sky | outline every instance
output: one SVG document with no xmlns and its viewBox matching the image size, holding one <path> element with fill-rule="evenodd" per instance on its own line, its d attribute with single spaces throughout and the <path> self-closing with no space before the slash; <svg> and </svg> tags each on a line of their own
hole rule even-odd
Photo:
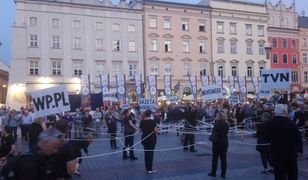
<svg viewBox="0 0 308 180">
<path fill-rule="evenodd" d="M 0 0 L 0 41 L 2 44 L 0 47 L 0 60 L 2 60 L 5 64 L 9 66 L 10 65 L 11 51 L 12 27 L 11 29 L 15 19 L 15 5 L 14 0 Z M 300 15 L 303 10 L 304 10 L 307 17 L 308 15 L 308 5 L 307 0 L 296 0 L 297 11 Z M 167 1 L 172 1 L 177 2 L 190 3 L 194 4 L 200 1 L 201 0 L 164 0 Z M 283 0 L 284 3 L 289 6 L 292 2 L 294 0 Z M 265 1 L 263 0 L 249 0 L 249 1 L 262 3 Z M 280 0 L 267 0 L 272 3 L 276 3 Z M 115 3 L 116 3 L 120 0 L 112 0 L 114 4 Z"/>
</svg>

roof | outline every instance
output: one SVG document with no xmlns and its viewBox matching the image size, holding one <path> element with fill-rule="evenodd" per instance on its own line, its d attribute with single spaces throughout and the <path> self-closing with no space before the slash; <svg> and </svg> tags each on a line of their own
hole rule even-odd
<svg viewBox="0 0 308 180">
<path fill-rule="evenodd" d="M 196 4 L 183 3 L 179 2 L 164 1 L 158 0 L 146 0 L 144 1 L 146 5 L 146 3 L 162 4 L 171 5 L 185 6 L 199 8 L 209 8 L 209 6 Z"/>
<path fill-rule="evenodd" d="M 298 20 L 299 27 L 306 28 L 308 28 L 308 17 L 300 16 L 299 15 Z"/>
</svg>

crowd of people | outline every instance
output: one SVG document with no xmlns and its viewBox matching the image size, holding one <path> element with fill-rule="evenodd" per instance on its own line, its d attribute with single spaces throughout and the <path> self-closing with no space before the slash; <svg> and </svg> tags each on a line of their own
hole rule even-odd
<svg viewBox="0 0 308 180">
<path fill-rule="evenodd" d="M 0 108 L 0 124 L 1 138 L 0 157 L 3 165 L 2 176 L 8 178 L 13 173 L 14 179 L 32 179 L 36 177 L 40 179 L 72 179 L 73 174 L 80 175 L 79 167 L 82 161 L 82 151 L 89 156 L 88 148 L 95 138 L 100 136 L 105 131 L 110 138 L 110 148 L 114 150 L 119 149 L 117 142 L 119 131 L 123 132 L 124 141 L 123 146 L 123 160 L 129 159 L 133 161 L 138 160 L 134 153 L 134 137 L 137 132 L 141 132 L 141 143 L 144 148 L 145 171 L 151 175 L 157 171 L 152 168 L 158 133 L 168 133 L 168 124 L 183 121 L 183 128 L 176 129 L 178 135 L 182 132 L 184 151 L 196 152 L 195 134 L 199 131 L 211 132 L 209 139 L 212 143 L 212 167 L 209 176 L 215 177 L 219 158 L 221 162 L 221 177 L 225 178 L 227 169 L 228 134 L 234 129 L 245 130 L 243 129 L 255 130 L 257 140 L 256 149 L 260 154 L 263 167 L 262 174 L 274 174 L 276 180 L 297 179 L 297 157 L 303 153 L 303 140 L 308 137 L 307 129 L 308 123 L 308 101 L 287 101 L 278 94 L 274 94 L 272 102 L 250 100 L 241 104 L 232 105 L 225 101 L 219 101 L 211 103 L 188 103 L 182 106 L 166 106 L 162 108 L 157 108 L 155 112 L 148 110 L 141 113 L 137 105 L 132 106 L 127 109 L 121 109 L 120 106 L 98 107 L 93 111 L 86 109 L 79 108 L 72 112 L 67 112 L 34 119 L 34 113 L 31 107 L 22 108 L 18 111 L 4 107 Z M 18 154 L 18 135 L 17 131 L 20 127 L 21 139 L 29 144 L 25 151 Z M 197 128 L 202 122 L 212 125 L 205 129 Z M 10 162 L 15 162 L 11 166 Z"/>
</svg>

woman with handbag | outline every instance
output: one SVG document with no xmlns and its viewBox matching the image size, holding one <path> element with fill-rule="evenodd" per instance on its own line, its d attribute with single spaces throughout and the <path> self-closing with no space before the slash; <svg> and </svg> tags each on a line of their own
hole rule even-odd
<svg viewBox="0 0 308 180">
<path fill-rule="evenodd" d="M 208 174 L 209 176 L 216 177 L 216 172 L 217 168 L 218 158 L 220 158 L 221 162 L 221 177 L 225 179 L 226 173 L 227 164 L 226 159 L 226 155 L 228 147 L 228 136 L 229 126 L 227 122 L 227 120 L 224 116 L 222 112 L 218 112 L 215 119 L 215 122 L 212 134 L 209 139 L 212 143 L 212 168 L 211 173 Z"/>
</svg>

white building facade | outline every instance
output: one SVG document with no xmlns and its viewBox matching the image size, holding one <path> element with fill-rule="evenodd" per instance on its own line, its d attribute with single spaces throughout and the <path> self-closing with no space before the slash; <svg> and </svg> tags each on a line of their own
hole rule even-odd
<svg viewBox="0 0 308 180">
<path fill-rule="evenodd" d="M 138 3 L 125 4 L 127 3 L 121 0 L 118 5 L 113 5 L 110 0 L 101 1 L 95 0 L 59 0 L 53 1 L 35 0 L 16 0 L 16 21 L 13 27 L 12 56 L 9 85 L 8 89 L 7 104 L 14 108 L 19 108 L 29 102 L 27 98 L 30 92 L 58 85 L 65 84 L 70 94 L 80 93 L 80 74 L 90 74 L 90 80 L 92 93 L 97 93 L 101 91 L 99 74 L 110 74 L 111 85 L 115 85 L 115 75 L 122 74 L 126 75 L 127 83 L 131 83 L 135 74 L 144 75 L 143 50 L 142 9 L 142 5 Z"/>
</svg>

